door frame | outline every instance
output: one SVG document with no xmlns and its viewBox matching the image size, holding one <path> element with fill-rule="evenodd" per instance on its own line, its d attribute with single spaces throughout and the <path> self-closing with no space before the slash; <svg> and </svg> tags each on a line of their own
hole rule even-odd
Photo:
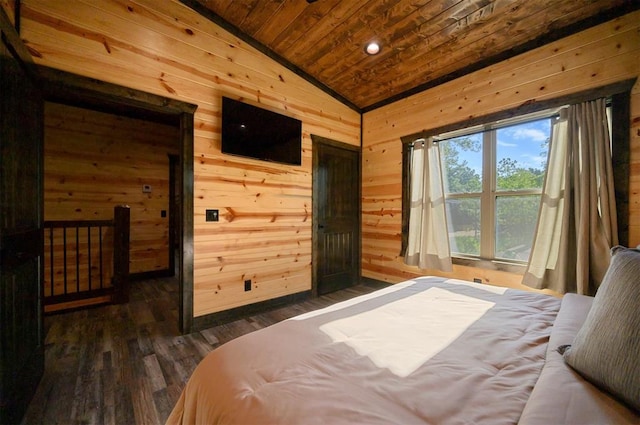
<svg viewBox="0 0 640 425">
<path fill-rule="evenodd" d="M 179 230 L 179 223 L 182 223 L 182 219 L 179 215 L 180 211 L 180 206 L 176 207 L 176 195 L 181 196 L 183 195 L 177 190 L 177 178 L 180 173 L 180 155 L 170 154 L 168 155 L 169 163 L 169 203 L 168 210 L 169 232 L 169 268 L 170 276 L 175 276 L 175 260 L 177 247 L 176 246 L 176 241 L 179 240 L 179 232 L 177 235 L 175 230 Z"/>
<path fill-rule="evenodd" d="M 42 82 L 44 101 L 55 102 L 115 114 L 164 123 L 170 123 L 179 127 L 179 164 L 181 171 L 177 177 L 181 183 L 181 211 L 176 212 L 182 217 L 179 242 L 180 255 L 178 259 L 179 289 L 179 310 L 178 327 L 183 334 L 190 333 L 193 325 L 193 234 L 194 210 L 193 206 L 194 168 L 193 154 L 194 132 L 194 115 L 197 105 L 90 78 L 43 66 L 37 66 Z"/>
<path fill-rule="evenodd" d="M 311 134 L 312 144 L 312 290 L 312 297 L 318 297 L 318 251 L 317 247 L 318 241 L 317 233 L 318 227 L 318 198 L 317 189 L 315 185 L 316 181 L 315 177 L 320 166 L 317 146 L 324 145 L 357 153 L 358 157 L 357 165 L 357 181 L 359 182 L 356 193 L 359 213 L 357 222 L 358 234 L 356 250 L 357 266 L 357 284 L 361 282 L 362 260 L 362 199 L 361 195 L 362 187 L 362 152 L 360 146 L 352 145 L 321 136 Z"/>
<path fill-rule="evenodd" d="M 37 202 L 30 207 L 36 210 L 36 217 L 32 226 L 10 229 L 9 235 L 2 231 L 0 249 L 0 268 L 5 272 L 7 267 L 10 273 L 30 262 L 36 279 L 36 286 L 37 293 L 30 292 L 23 300 L 34 301 L 29 307 L 29 313 L 35 313 L 35 317 L 27 318 L 27 323 L 35 326 L 29 327 L 28 334 L 34 330 L 32 343 L 37 344 L 26 358 L 21 357 L 22 364 L 3 364 L 0 386 L 0 422 L 21 420 L 36 390 L 44 369 L 45 359 L 44 336 L 43 283 L 44 279 L 43 208 L 44 204 L 43 183 L 43 121 L 38 127 L 29 129 L 36 137 L 28 142 L 37 143 L 37 153 L 30 165 L 38 169 L 35 178 L 38 193 L 31 199 Z M 7 57 L 13 57 L 7 61 L 24 71 L 22 76 L 34 97 L 29 96 L 31 101 L 35 100 L 36 107 L 27 112 L 37 114 L 34 123 L 43 118 L 43 101 L 40 91 L 38 74 L 33 59 L 19 36 L 19 1 L 15 6 L 12 23 L 4 8 L 0 6 L 0 33 L 2 49 L 8 53 Z M 11 313 L 16 313 L 15 320 L 3 323 L 0 335 L 4 341 L 13 344 L 15 341 L 6 341 L 6 333 L 13 337 L 17 326 L 14 322 L 25 322 L 23 312 L 8 308 Z M 14 346 L 3 346 L 0 356 L 0 362 L 12 360 L 19 354 Z M 6 370 L 19 371 L 18 382 L 13 379 L 17 375 L 9 376 Z M 0 137 L 6 137 L 2 128 Z M 12 387 L 4 387 L 9 384 L 18 384 Z M 16 295 L 13 287 L 11 295 Z M 8 300 L 2 300 L 3 305 Z"/>
</svg>

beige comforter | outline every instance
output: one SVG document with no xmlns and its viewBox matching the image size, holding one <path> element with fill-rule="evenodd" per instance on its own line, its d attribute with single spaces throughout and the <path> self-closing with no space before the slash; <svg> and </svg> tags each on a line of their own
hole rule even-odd
<svg viewBox="0 0 640 425">
<path fill-rule="evenodd" d="M 510 424 L 517 423 L 543 366 L 550 333 L 561 301 L 550 296 L 433 277 L 425 277 L 389 287 L 375 293 L 288 320 L 229 342 L 210 353 L 195 370 L 168 420 L 168 424 L 206 424 L 225 423 L 248 424 L 321 424 L 358 423 L 362 424 L 465 423 Z"/>
</svg>

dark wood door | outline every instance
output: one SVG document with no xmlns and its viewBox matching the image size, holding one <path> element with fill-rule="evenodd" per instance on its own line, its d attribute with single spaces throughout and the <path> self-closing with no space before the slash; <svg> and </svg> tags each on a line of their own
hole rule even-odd
<svg viewBox="0 0 640 425">
<path fill-rule="evenodd" d="M 39 91 L 15 52 L 24 49 L 5 15 L 0 17 L 2 40 L 0 47 L 0 423 L 19 423 L 38 384 L 44 368 L 42 305 L 42 205 L 43 196 L 42 187 L 42 148 L 43 102 Z"/>
<path fill-rule="evenodd" d="M 313 137 L 314 145 L 313 186 L 314 230 L 314 278 L 316 293 L 320 295 L 354 285 L 359 281 L 360 257 L 360 156 L 359 149 L 348 145 L 339 144 L 319 137 Z"/>
</svg>

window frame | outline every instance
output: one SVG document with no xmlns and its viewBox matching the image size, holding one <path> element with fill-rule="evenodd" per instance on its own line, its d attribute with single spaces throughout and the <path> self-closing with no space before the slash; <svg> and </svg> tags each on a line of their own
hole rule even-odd
<svg viewBox="0 0 640 425">
<path fill-rule="evenodd" d="M 499 130 L 545 119 L 553 120 L 559 116 L 557 107 L 504 120 L 488 123 L 481 126 L 477 126 L 434 136 L 434 140 L 438 143 L 460 137 L 481 134 L 482 142 L 482 186 L 480 192 L 445 193 L 445 199 L 452 199 L 479 198 L 481 210 L 480 223 L 481 234 L 479 255 L 456 252 L 452 252 L 452 257 L 457 258 L 478 259 L 478 258 L 517 265 L 526 265 L 526 261 L 506 258 L 496 257 L 496 236 L 497 226 L 496 222 L 498 199 L 507 197 L 541 195 L 543 188 L 535 189 L 499 190 L 497 186 L 497 135 Z"/>
<path fill-rule="evenodd" d="M 409 222 L 408 213 L 410 172 L 409 167 L 412 142 L 418 139 L 433 137 L 458 130 L 484 126 L 484 124 L 538 112 L 548 109 L 557 108 L 563 105 L 579 103 L 603 97 L 610 97 L 612 110 L 612 157 L 616 195 L 619 241 L 621 245 L 628 245 L 630 142 L 630 110 L 631 90 L 638 78 L 633 78 L 543 101 L 528 101 L 519 106 L 490 114 L 474 117 L 455 123 L 422 131 L 401 137 L 402 147 L 402 201 L 401 246 L 399 255 L 403 258 L 407 247 Z M 470 257 L 451 257 L 454 264 L 523 274 L 527 264 L 519 264 L 509 261 Z"/>
</svg>

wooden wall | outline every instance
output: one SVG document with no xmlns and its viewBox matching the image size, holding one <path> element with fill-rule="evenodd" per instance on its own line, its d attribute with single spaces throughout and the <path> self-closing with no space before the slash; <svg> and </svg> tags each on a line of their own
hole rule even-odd
<svg viewBox="0 0 640 425">
<path fill-rule="evenodd" d="M 169 154 L 178 155 L 179 134 L 177 126 L 146 121 L 54 103 L 46 102 L 45 107 L 45 203 L 44 208 L 45 220 L 102 220 L 113 219 L 115 205 L 130 205 L 130 273 L 166 271 L 169 266 Z M 143 185 L 150 185 L 151 192 L 143 193 Z M 166 216 L 162 218 L 162 211 L 166 211 Z"/>
<path fill-rule="evenodd" d="M 640 11 L 563 39 L 365 114 L 363 118 L 363 276 L 392 282 L 396 282 L 418 275 L 429 274 L 448 275 L 432 270 L 422 270 L 404 265 L 399 255 L 401 240 L 401 137 L 427 129 L 463 121 L 470 118 L 518 106 L 523 103 L 548 99 L 626 79 L 640 76 Z M 630 245 L 640 244 L 640 82 L 633 88 L 632 99 L 630 218 Z M 470 267 L 455 266 L 451 276 L 469 279 L 476 277 L 492 283 L 519 287 L 521 275 Z"/>
<path fill-rule="evenodd" d="M 4 10 L 5 14 L 9 17 L 10 22 L 15 25 L 15 16 L 16 4 L 16 0 L 0 0 L 0 8 Z"/>
<path fill-rule="evenodd" d="M 154 0 L 74 0 L 72 8 L 65 0 L 22 0 L 21 5 L 21 34 L 37 63 L 74 73 L 196 104 L 194 154 L 194 315 L 198 316 L 311 289 L 311 133 L 354 145 L 360 144 L 360 115 L 175 0 L 158 1 Z M 222 94 L 242 100 L 303 120 L 303 166 L 278 165 L 220 154 L 220 111 Z M 205 209 L 220 209 L 221 222 L 205 222 Z M 252 291 L 244 292 L 244 279 L 252 279 Z"/>
<path fill-rule="evenodd" d="M 22 0 L 21 5 L 21 35 L 39 64 L 196 104 L 194 152 L 194 315 L 198 316 L 311 289 L 311 133 L 358 146 L 360 135 L 360 115 L 178 2 L 147 0 L 76 0 L 73 7 L 59 0 Z M 544 99 L 639 75 L 638 12 L 564 39 L 364 115 L 363 132 L 363 276 L 394 282 L 426 272 L 404 266 L 398 256 L 400 245 L 401 197 L 401 136 L 538 99 Z M 220 154 L 220 106 L 222 94 L 242 99 L 303 120 L 303 163 L 301 167 L 284 166 L 228 156 Z M 640 134 L 640 90 L 636 84 L 633 95 L 631 202 L 631 243 L 640 243 Z M 456 266 L 454 274 L 462 278 L 479 277 L 487 281 L 518 285 L 519 275 Z M 204 213 L 207 208 L 220 209 L 221 222 L 205 223 Z M 244 292 L 244 279 L 253 279 L 253 291 Z"/>
</svg>

